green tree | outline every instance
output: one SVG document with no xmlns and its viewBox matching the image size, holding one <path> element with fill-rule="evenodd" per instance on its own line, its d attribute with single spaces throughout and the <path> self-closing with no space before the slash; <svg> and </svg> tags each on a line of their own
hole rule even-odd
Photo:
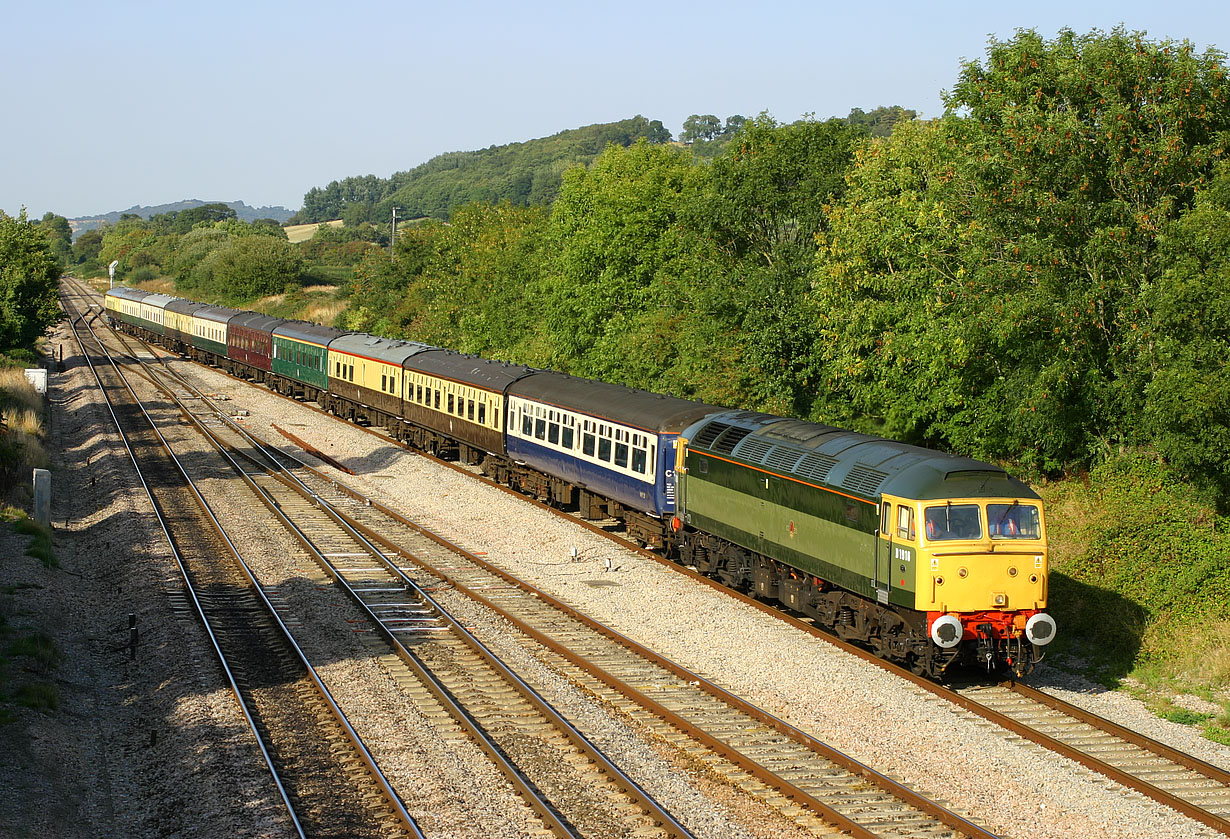
<svg viewBox="0 0 1230 839">
<path fill-rule="evenodd" d="M 705 235 L 725 258 L 727 281 L 741 302 L 735 323 L 743 348 L 740 356 L 754 386 L 743 398 L 759 408 L 803 415 L 809 411 L 815 377 L 813 361 L 817 319 L 809 306 L 810 275 L 816 252 L 816 238 L 826 227 L 825 208 L 844 194 L 846 173 L 863 134 L 837 119 L 820 122 L 809 119 L 781 125 L 764 114 L 750 121 L 711 164 L 705 188 L 686 214 L 689 226 Z"/>
<path fill-rule="evenodd" d="M 95 228 L 81 233 L 75 240 L 72 247 L 73 263 L 84 266 L 90 266 L 97 265 L 103 242 L 103 229 Z"/>
<path fill-rule="evenodd" d="M 1141 292 L 1162 274 L 1157 233 L 1189 209 L 1230 136 L 1229 88 L 1219 52 L 1197 55 L 1189 43 L 1148 42 L 1142 34 L 1118 30 L 1077 35 L 1066 30 L 1049 43 L 1030 30 L 989 46 L 987 62 L 968 61 L 948 98 L 946 115 L 935 124 L 898 123 L 894 133 L 859 159 L 844 206 L 835 207 L 816 275 L 816 296 L 824 319 L 822 348 L 833 398 L 826 412 L 846 400 L 896 434 L 932 441 L 983 457 L 1017 458 L 1049 470 L 1099 457 L 1118 443 L 1143 441 L 1141 401 L 1150 377 L 1141 355 L 1150 315 Z"/>
<path fill-rule="evenodd" d="M 1149 315 L 1140 343 L 1146 383 L 1143 396 L 1144 432 L 1157 450 L 1184 473 L 1216 488 L 1223 497 L 1230 497 L 1230 360 L 1230 163 L 1222 163 L 1209 187 L 1199 192 L 1194 209 L 1162 228 L 1159 238 L 1162 261 L 1166 266 L 1158 281 L 1145 285 L 1140 300 Z"/>
<path fill-rule="evenodd" d="M 47 211 L 38 224 L 48 238 L 53 252 L 63 267 L 73 263 L 72 240 L 72 230 L 67 218 Z"/>
<path fill-rule="evenodd" d="M 504 202 L 496 205 L 477 203 L 456 208 L 448 225 L 431 222 L 417 225 L 399 234 L 396 262 L 389 269 L 408 277 L 393 316 L 399 327 L 392 334 L 486 356 L 511 360 L 531 353 L 538 327 L 537 296 L 546 257 L 547 210 L 540 207 L 520 207 Z M 375 255 L 365 265 L 365 279 L 371 281 L 370 270 L 375 266 L 378 278 L 390 261 Z M 366 303 L 377 298 L 373 294 L 359 297 Z"/>
<path fill-rule="evenodd" d="M 282 292 L 288 285 L 297 282 L 303 267 L 303 260 L 297 250 L 283 239 L 265 235 L 230 237 L 223 243 L 210 251 L 194 270 L 199 286 L 226 299 L 245 300 Z"/>
<path fill-rule="evenodd" d="M 711 140 L 722 133 L 722 122 L 714 115 L 710 114 L 702 115 L 692 114 L 683 122 L 683 129 L 680 134 L 681 142 L 690 143 L 700 140 L 706 141 Z"/>
<path fill-rule="evenodd" d="M 223 203 L 209 203 L 172 213 L 165 214 L 169 217 L 171 232 L 186 234 L 199 224 L 214 224 L 221 221 L 237 219 L 237 214 L 235 210 Z"/>
<path fill-rule="evenodd" d="M 0 349 L 32 349 L 37 339 L 62 316 L 57 295 L 60 266 L 44 231 L 29 221 L 24 208 L 15 219 L 0 211 Z"/>
<path fill-rule="evenodd" d="M 865 130 L 870 136 L 880 138 L 889 136 L 898 122 L 916 119 L 918 115 L 916 111 L 903 108 L 899 105 L 878 107 L 869 112 L 865 112 L 859 108 L 852 109 L 844 121 L 854 127 Z"/>
<path fill-rule="evenodd" d="M 641 142 L 627 149 L 611 145 L 590 167 L 569 170 L 551 213 L 552 245 L 555 251 L 549 283 L 543 301 L 546 343 L 555 349 L 552 365 L 582 375 L 646 386 L 672 361 L 664 357 L 652 359 L 638 353 L 644 344 L 634 333 L 649 329 L 648 323 L 672 312 L 669 295 L 694 242 L 679 221 L 698 174 L 685 150 Z"/>
</svg>

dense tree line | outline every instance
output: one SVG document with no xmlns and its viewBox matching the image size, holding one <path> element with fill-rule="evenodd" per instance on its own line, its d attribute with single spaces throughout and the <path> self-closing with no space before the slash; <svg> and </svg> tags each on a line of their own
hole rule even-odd
<svg viewBox="0 0 1230 839">
<path fill-rule="evenodd" d="M 556 197 L 564 170 L 572 166 L 589 163 L 610 144 L 628 146 L 642 138 L 652 143 L 666 143 L 672 136 L 659 121 L 639 116 L 623 121 L 568 130 L 546 138 L 473 151 L 442 154 L 409 171 L 396 173 L 387 179 L 370 175 L 344 178 L 306 193 L 303 207 L 290 223 L 312 223 L 344 218 L 349 227 L 365 222 L 390 225 L 393 207 L 398 207 L 400 218 L 447 218 L 454 207 L 473 202 L 497 203 L 503 201 L 522 206 L 548 204 Z"/>
<path fill-rule="evenodd" d="M 709 163 L 678 147 L 649 144 L 608 147 L 590 166 L 567 169 L 550 212 L 509 204 L 473 206 L 453 215 L 455 225 L 426 224 L 399 240 L 397 262 L 374 261 L 359 271 L 349 325 L 722 403 L 794 414 L 1051 472 L 1095 462 L 1126 446 L 1150 446 L 1197 480 L 1230 491 L 1230 374 L 1226 373 L 1230 172 L 1221 161 L 1230 142 L 1230 92 L 1223 55 L 1118 29 L 1045 39 L 1030 30 L 991 44 L 985 60 L 965 63 L 940 118 L 922 123 L 898 107 L 838 120 L 778 123 L 766 114 L 744 123 Z"/>
<path fill-rule="evenodd" d="M 242 301 L 277 293 L 298 282 L 306 264 L 303 252 L 288 243 L 284 229 L 272 220 L 238 221 L 235 211 L 222 204 L 208 204 L 182 211 L 156 215 L 147 220 L 131 214 L 114 225 L 103 226 L 99 234 L 98 260 L 103 266 L 117 261 L 117 279 L 138 283 L 171 276 L 179 292 L 198 299 L 217 301 Z"/>
</svg>

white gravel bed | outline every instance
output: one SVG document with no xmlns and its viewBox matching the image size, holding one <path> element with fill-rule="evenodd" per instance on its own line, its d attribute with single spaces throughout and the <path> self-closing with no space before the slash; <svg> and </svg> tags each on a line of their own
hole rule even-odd
<svg viewBox="0 0 1230 839">
<path fill-rule="evenodd" d="M 1002 835 L 1021 837 L 1213 837 L 1217 833 L 936 699 L 922 695 L 890 675 L 755 610 L 508 495 L 401 450 L 335 420 L 305 410 L 263 390 L 238 384 L 221 374 L 196 368 L 216 392 L 227 393 L 250 414 L 248 425 L 271 441 L 286 442 L 269 427 L 275 422 L 356 471 L 358 475 L 338 477 L 574 605 L 603 622 L 703 674 L 862 761 L 937 796 Z M 574 546 L 580 560 L 568 560 Z M 604 571 L 608 558 L 616 570 Z"/>
<path fill-rule="evenodd" d="M 52 457 L 54 548 L 59 568 L 45 569 L 39 560 L 24 556 L 26 540 L 4 528 L 0 537 L 0 585 L 14 592 L 0 595 L 11 629 L 36 628 L 51 635 L 64 658 L 51 676 L 59 691 L 59 709 L 49 714 L 15 708 L 15 721 L 0 728 L 0 835 L 15 837 L 270 837 L 289 836 L 289 825 L 260 756 L 196 623 L 173 615 L 166 593 L 177 572 L 90 374 L 63 328 L 55 335 L 68 369 L 50 376 L 50 433 L 46 446 Z M 135 661 L 127 651 L 129 612 L 137 616 L 140 640 Z"/>
</svg>

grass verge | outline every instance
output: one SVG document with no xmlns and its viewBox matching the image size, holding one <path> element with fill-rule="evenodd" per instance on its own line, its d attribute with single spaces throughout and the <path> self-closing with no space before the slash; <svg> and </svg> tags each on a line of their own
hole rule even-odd
<svg viewBox="0 0 1230 839">
<path fill-rule="evenodd" d="M 1055 657 L 1092 680 L 1114 688 L 1128 688 L 1165 719 L 1201 727 L 1211 740 L 1230 742 L 1230 519 L 1176 477 L 1165 464 L 1147 453 L 1133 452 L 1079 477 L 1043 487 L 1051 545 L 1051 581 L 1048 604 L 1061 630 L 1055 644 Z M 1202 708 L 1194 711 L 1179 701 Z"/>
</svg>

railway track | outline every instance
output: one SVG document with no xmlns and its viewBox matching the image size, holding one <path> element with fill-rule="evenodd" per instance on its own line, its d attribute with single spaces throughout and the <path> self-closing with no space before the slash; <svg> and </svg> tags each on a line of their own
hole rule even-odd
<svg viewBox="0 0 1230 839">
<path fill-rule="evenodd" d="M 71 324 L 106 400 L 182 574 L 189 602 L 204 626 L 237 702 L 255 737 L 285 805 L 292 833 L 304 837 L 368 837 L 423 836 L 282 624 L 157 427 L 151 412 L 144 407 L 117 365 L 95 364 L 91 356 L 110 359 L 105 347 L 77 317 Z M 66 298 L 66 310 L 74 307 Z"/>
<path fill-rule="evenodd" d="M 1023 684 L 1007 682 L 1000 684 L 979 684 L 954 687 L 962 706 L 1020 735 L 1069 758 L 1217 830 L 1230 835 L 1230 773 Z"/>
</svg>

